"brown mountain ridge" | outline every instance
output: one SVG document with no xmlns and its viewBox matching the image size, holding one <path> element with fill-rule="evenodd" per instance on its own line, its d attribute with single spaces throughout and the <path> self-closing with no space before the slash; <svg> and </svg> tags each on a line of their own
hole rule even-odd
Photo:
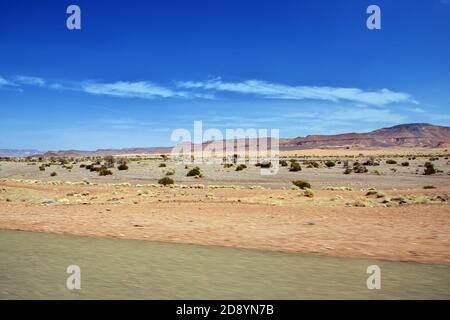
<svg viewBox="0 0 450 320">
<path fill-rule="evenodd" d="M 411 124 L 403 124 L 385 128 L 378 129 L 367 133 L 349 133 L 330 135 L 309 135 L 305 137 L 287 138 L 283 138 L 279 139 L 279 150 L 325 149 L 348 148 L 391 148 L 398 147 L 411 148 L 415 147 L 432 148 L 441 147 L 446 148 L 450 146 L 450 127 L 434 125 L 425 123 L 413 123 Z M 51 151 L 43 153 L 33 150 L 25 153 L 20 150 L 0 149 L 0 156 L 7 157 L 36 155 L 40 154 L 46 157 L 56 157 L 69 156 L 73 157 L 82 156 L 97 156 L 114 155 L 137 154 L 166 154 L 171 152 L 172 147 L 143 147 L 141 148 L 109 149 L 100 149 L 93 151 L 72 150 L 60 151 Z M 203 148 L 219 142 L 210 141 L 203 143 Z M 245 139 L 245 144 L 249 146 L 249 139 Z M 219 143 L 225 145 L 224 140 Z"/>
</svg>

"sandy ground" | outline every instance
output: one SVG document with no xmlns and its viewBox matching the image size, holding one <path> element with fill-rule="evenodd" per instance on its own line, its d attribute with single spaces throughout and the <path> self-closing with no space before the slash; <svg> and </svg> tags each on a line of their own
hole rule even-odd
<svg viewBox="0 0 450 320">
<path fill-rule="evenodd" d="M 383 196 L 379 198 L 366 195 L 367 190 L 329 190 L 313 189 L 314 198 L 306 197 L 301 190 L 270 189 L 257 187 L 210 187 L 199 185 L 195 187 L 179 186 L 172 188 L 147 185 L 135 186 L 124 184 L 74 185 L 63 183 L 45 183 L 33 181 L 4 180 L 0 181 L 0 228 L 25 230 L 54 233 L 96 236 L 209 245 L 216 245 L 288 252 L 305 252 L 344 257 L 373 258 L 400 261 L 414 261 L 428 263 L 450 264 L 450 203 L 446 197 L 450 192 L 449 186 L 426 190 L 419 188 L 404 190 L 383 190 Z M 358 199 L 365 207 L 355 206 L 354 199 Z"/>
</svg>

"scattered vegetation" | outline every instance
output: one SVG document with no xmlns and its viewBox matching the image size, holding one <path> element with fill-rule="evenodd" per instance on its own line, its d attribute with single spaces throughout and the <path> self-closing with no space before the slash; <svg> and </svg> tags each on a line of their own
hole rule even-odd
<svg viewBox="0 0 450 320">
<path fill-rule="evenodd" d="M 283 167 L 287 167 L 288 165 L 287 161 L 285 160 L 280 160 L 279 163 L 279 165 Z"/>
<path fill-rule="evenodd" d="M 195 167 L 193 168 L 189 171 L 188 171 L 187 175 L 188 177 L 191 176 L 201 176 L 200 168 L 199 167 Z"/>
<path fill-rule="evenodd" d="M 424 172 L 423 174 L 426 175 L 431 175 L 436 173 L 436 169 L 434 168 L 434 164 L 433 164 L 430 162 L 425 162 L 424 167 L 425 167 Z"/>
<path fill-rule="evenodd" d="M 165 186 L 167 185 L 174 184 L 174 180 L 172 178 L 165 176 L 167 177 L 164 177 L 159 180 L 158 179 L 158 183 Z"/>
<path fill-rule="evenodd" d="M 99 168 L 98 167 L 99 176 L 105 176 L 114 174 L 112 172 L 112 171 L 103 166 Z"/>
<path fill-rule="evenodd" d="M 289 171 L 293 172 L 297 172 L 302 170 L 302 169 L 299 163 L 297 162 L 291 162 L 290 166 Z"/>
<path fill-rule="evenodd" d="M 263 168 L 270 168 L 272 167 L 272 163 L 270 162 L 266 162 L 268 161 L 260 163 L 260 167 Z"/>
<path fill-rule="evenodd" d="M 127 170 L 130 168 L 126 165 L 128 164 L 123 163 L 121 164 L 116 168 L 121 171 L 126 170 Z"/>
<path fill-rule="evenodd" d="M 165 175 L 168 176 L 175 175 L 175 170 L 171 170 L 167 171 Z"/>
<path fill-rule="evenodd" d="M 325 165 L 329 168 L 330 168 L 335 166 L 335 162 L 331 161 L 332 160 L 327 160 L 325 163 Z"/>
<path fill-rule="evenodd" d="M 358 162 L 355 162 L 353 165 L 353 172 L 356 173 L 367 173 L 368 171 L 368 169 L 363 165 Z"/>
<path fill-rule="evenodd" d="M 310 183 L 306 181 L 302 180 L 295 180 L 291 182 L 296 186 L 301 189 L 310 189 L 311 187 Z"/>
</svg>

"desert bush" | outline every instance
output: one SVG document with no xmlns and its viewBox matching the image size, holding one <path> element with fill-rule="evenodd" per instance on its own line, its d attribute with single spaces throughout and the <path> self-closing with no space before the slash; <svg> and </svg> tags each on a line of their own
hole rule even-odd
<svg viewBox="0 0 450 320">
<path fill-rule="evenodd" d="M 302 162 L 304 163 L 302 164 L 307 165 L 308 168 L 317 168 L 319 167 L 319 163 L 315 161 L 307 160 Z"/>
<path fill-rule="evenodd" d="M 370 157 L 369 159 L 364 162 L 363 163 L 364 166 L 379 166 L 379 162 L 376 162 L 374 157 Z"/>
<path fill-rule="evenodd" d="M 158 183 L 165 186 L 170 184 L 174 184 L 174 180 L 172 178 L 165 176 L 167 177 L 164 177 L 159 180 L 158 179 Z"/>
<path fill-rule="evenodd" d="M 168 176 L 175 175 L 175 171 L 174 170 L 170 170 L 166 172 L 166 176 Z"/>
<path fill-rule="evenodd" d="M 123 163 L 121 164 L 116 168 L 121 171 L 126 170 L 127 170 L 130 168 L 126 165 L 128 164 Z"/>
<path fill-rule="evenodd" d="M 225 168 L 229 168 L 233 167 L 233 164 L 229 163 L 226 163 L 222 166 Z"/>
<path fill-rule="evenodd" d="M 40 172 L 41 171 L 45 171 L 46 166 L 42 165 L 40 166 L 39 167 Z"/>
<path fill-rule="evenodd" d="M 297 162 L 291 162 L 291 164 L 289 170 L 289 171 L 293 172 L 297 172 L 302 170 L 302 169 L 299 163 Z"/>
<path fill-rule="evenodd" d="M 270 168 L 272 167 L 272 163 L 270 162 L 262 162 L 260 165 L 261 168 Z"/>
<path fill-rule="evenodd" d="M 303 193 L 304 196 L 307 197 L 311 198 L 314 197 L 314 193 L 309 189 L 305 189 Z"/>
<path fill-rule="evenodd" d="M 375 190 L 370 190 L 364 195 L 368 197 L 371 196 L 375 196 L 379 193 Z"/>
<path fill-rule="evenodd" d="M 430 162 L 425 162 L 424 167 L 425 167 L 424 172 L 423 174 L 426 175 L 431 175 L 436 173 L 436 169 L 434 168 L 434 164 L 433 164 Z"/>
<path fill-rule="evenodd" d="M 426 185 L 422 188 L 425 189 L 436 189 L 436 187 L 432 185 Z"/>
<path fill-rule="evenodd" d="M 161 163 L 160 162 L 159 167 L 166 167 L 166 164 L 165 163 Z"/>
<path fill-rule="evenodd" d="M 405 167 L 408 167 L 409 166 L 409 162 L 402 162 L 401 165 Z"/>
<path fill-rule="evenodd" d="M 306 181 L 302 180 L 296 180 L 291 182 L 296 186 L 301 189 L 310 189 L 311 187 L 310 183 Z"/>
<path fill-rule="evenodd" d="M 105 165 L 108 168 L 113 168 L 115 163 L 115 160 L 113 156 L 111 155 L 104 157 Z"/>
<path fill-rule="evenodd" d="M 187 174 L 187 176 L 200 176 L 201 174 L 200 169 L 199 167 L 195 167 L 191 169 Z"/>
<path fill-rule="evenodd" d="M 280 160 L 279 163 L 280 166 L 284 167 L 288 166 L 288 164 L 286 160 Z"/>
<path fill-rule="evenodd" d="M 86 166 L 85 164 L 82 164 L 78 167 L 83 168 L 87 167 Z"/>
<path fill-rule="evenodd" d="M 361 163 L 355 162 L 353 166 L 353 172 L 358 173 L 364 173 L 368 172 L 368 170 L 365 166 L 360 164 Z"/>
<path fill-rule="evenodd" d="M 244 164 L 241 164 L 237 166 L 235 171 L 242 171 L 242 170 L 247 168 L 248 167 Z"/>
<path fill-rule="evenodd" d="M 397 161 L 390 159 L 388 160 L 386 160 L 386 164 L 397 164 Z"/>
<path fill-rule="evenodd" d="M 329 168 L 330 168 L 335 166 L 335 162 L 331 161 L 332 160 L 327 160 L 325 163 L 325 165 Z"/>
<path fill-rule="evenodd" d="M 350 168 L 346 168 L 343 173 L 346 174 L 350 174 L 352 171 L 352 169 Z"/>
<path fill-rule="evenodd" d="M 55 172 L 53 172 L 49 175 L 53 177 L 57 175 L 57 173 Z"/>
<path fill-rule="evenodd" d="M 97 171 L 99 172 L 99 176 L 104 176 L 111 175 L 113 174 L 111 170 L 110 170 L 105 167 L 99 167 Z"/>
</svg>

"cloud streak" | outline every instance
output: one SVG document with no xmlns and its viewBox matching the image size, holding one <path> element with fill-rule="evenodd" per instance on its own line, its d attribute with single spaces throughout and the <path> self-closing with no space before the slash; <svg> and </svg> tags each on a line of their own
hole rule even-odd
<svg viewBox="0 0 450 320">
<path fill-rule="evenodd" d="M 167 98 L 196 98 L 213 99 L 215 95 L 207 93 L 194 93 L 182 91 L 177 91 L 146 81 L 130 82 L 124 81 L 120 81 L 112 83 L 102 83 L 85 81 L 81 85 L 81 90 L 87 93 L 99 95 L 103 95 L 119 97 L 140 98 L 146 99 Z"/>
<path fill-rule="evenodd" d="M 78 82 L 70 82 L 70 87 L 59 83 L 49 83 L 41 77 L 17 75 L 12 82 L 0 76 L 0 87 L 13 86 L 17 87 L 26 86 L 34 86 L 51 89 L 80 91 L 88 94 L 115 97 L 149 99 L 181 98 L 186 99 L 215 99 L 219 92 L 249 95 L 265 99 L 326 101 L 335 103 L 342 102 L 351 102 L 357 105 L 368 105 L 381 107 L 395 103 L 417 103 L 409 93 L 393 91 L 385 88 L 377 90 L 365 90 L 357 88 L 353 88 L 322 86 L 294 86 L 258 80 L 248 80 L 240 82 L 224 82 L 220 78 L 204 81 L 179 81 L 174 88 L 153 83 L 149 81 L 131 81 L 99 82 L 90 80 Z"/>
<path fill-rule="evenodd" d="M 18 75 L 20 76 L 16 76 L 16 81 L 20 83 L 20 84 L 37 86 L 42 87 L 44 87 L 46 84 L 45 80 L 41 78 L 37 77 L 27 76 Z"/>
<path fill-rule="evenodd" d="M 322 100 L 335 102 L 346 101 L 382 106 L 393 103 L 404 102 L 408 102 L 417 103 L 409 94 L 401 92 L 397 92 L 386 89 L 382 89 L 374 91 L 366 91 L 356 88 L 331 87 L 325 86 L 294 86 L 257 80 L 249 80 L 241 82 L 224 82 L 220 79 L 215 79 L 202 82 L 184 81 L 177 83 L 179 87 L 187 89 L 199 89 L 215 91 L 223 91 L 242 94 L 251 94 L 263 98 L 297 100 Z"/>
</svg>

